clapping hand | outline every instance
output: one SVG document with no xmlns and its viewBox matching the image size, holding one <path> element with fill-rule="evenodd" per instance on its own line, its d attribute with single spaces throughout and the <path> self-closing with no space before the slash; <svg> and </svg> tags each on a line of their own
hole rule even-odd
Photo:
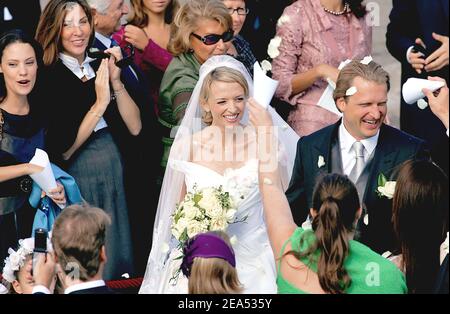
<svg viewBox="0 0 450 314">
<path fill-rule="evenodd" d="M 109 78 L 111 82 L 119 81 L 120 79 L 121 69 L 115 64 L 124 58 L 123 57 L 122 52 L 120 47 L 113 47 L 106 50 L 105 49 L 105 53 L 111 54 L 108 63 L 109 74 Z"/>
<path fill-rule="evenodd" d="M 95 87 L 97 98 L 97 103 L 105 111 L 111 99 L 109 81 L 109 72 L 108 59 L 103 59 L 99 68 L 97 72 L 95 83 Z M 102 114 L 102 112 L 98 114 Z"/>
</svg>

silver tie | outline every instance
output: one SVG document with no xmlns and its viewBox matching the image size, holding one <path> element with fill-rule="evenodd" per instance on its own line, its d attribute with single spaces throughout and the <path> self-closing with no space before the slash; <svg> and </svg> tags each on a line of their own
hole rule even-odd
<svg viewBox="0 0 450 314">
<path fill-rule="evenodd" d="M 355 164 L 352 170 L 349 175 L 349 179 L 353 182 L 356 183 L 359 177 L 363 171 L 365 166 L 364 153 L 364 145 L 360 142 L 358 141 L 353 144 L 352 149 L 352 150 L 355 154 L 356 163 Z"/>
</svg>

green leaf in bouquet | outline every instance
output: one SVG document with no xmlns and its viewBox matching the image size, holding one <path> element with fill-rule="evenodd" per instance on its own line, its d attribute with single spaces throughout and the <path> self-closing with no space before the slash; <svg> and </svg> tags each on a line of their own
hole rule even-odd
<svg viewBox="0 0 450 314">
<path fill-rule="evenodd" d="M 202 199 L 202 195 L 198 193 L 196 193 L 193 198 L 194 203 L 197 205 L 200 201 Z"/>
</svg>

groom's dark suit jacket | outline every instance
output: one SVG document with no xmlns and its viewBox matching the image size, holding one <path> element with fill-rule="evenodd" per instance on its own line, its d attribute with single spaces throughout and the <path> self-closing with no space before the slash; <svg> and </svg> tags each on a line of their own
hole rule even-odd
<svg viewBox="0 0 450 314">
<path fill-rule="evenodd" d="M 399 130 L 383 124 L 381 128 L 377 145 L 372 160 L 366 167 L 361 177 L 363 182 L 358 181 L 357 186 L 364 205 L 369 218 L 368 226 L 360 222 L 358 225 L 360 236 L 359 240 L 381 254 L 386 251 L 394 249 L 395 241 L 391 220 L 392 212 L 392 200 L 380 196 L 376 193 L 378 177 L 381 173 L 389 180 L 395 180 L 395 172 L 404 161 L 413 158 L 429 158 L 429 153 L 425 146 L 425 142 Z M 314 187 L 319 177 L 329 173 L 342 173 L 342 165 L 338 143 L 338 132 L 341 121 L 335 124 L 324 128 L 308 136 L 302 138 L 298 141 L 296 158 L 290 185 L 286 193 L 296 223 L 300 225 L 307 217 L 312 204 L 312 196 Z M 324 158 L 325 164 L 319 168 L 319 155 Z"/>
</svg>

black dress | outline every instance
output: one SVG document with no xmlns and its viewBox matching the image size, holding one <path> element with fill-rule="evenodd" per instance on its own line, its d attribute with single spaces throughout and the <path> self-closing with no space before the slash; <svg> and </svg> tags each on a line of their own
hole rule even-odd
<svg viewBox="0 0 450 314">
<path fill-rule="evenodd" d="M 32 225 L 36 209 L 32 208 L 28 201 L 28 198 L 31 191 L 32 181 L 29 176 L 24 176 L 0 183 L 0 258 L 1 264 L 0 268 L 3 268 L 3 261 L 7 255 L 7 251 L 9 247 L 16 248 L 18 244 L 18 239 L 29 238 L 32 234 Z M 4 120 L 2 136 L 0 142 L 0 167 L 5 166 L 10 166 L 23 163 L 28 163 L 34 155 L 36 148 L 44 149 L 44 126 L 41 119 L 36 112 L 31 111 L 26 115 L 14 115 L 0 109 Z"/>
<path fill-rule="evenodd" d="M 40 74 L 39 90 L 41 103 L 45 104 L 48 127 L 46 139 L 46 146 L 51 161 L 56 163 L 74 177 L 84 199 L 90 204 L 105 210 L 112 220 L 111 226 L 107 228 L 106 243 L 106 251 L 108 258 L 103 277 L 107 280 L 120 278 L 124 272 L 133 275 L 134 269 L 128 210 L 124 191 L 122 158 L 112 134 L 120 127 L 121 118 L 118 112 L 116 103 L 112 101 L 104 115 L 108 127 L 92 133 L 88 139 L 73 155 L 68 161 L 63 160 L 62 154 L 73 145 L 82 121 L 96 100 L 95 83 L 95 78 L 83 82 L 77 77 L 59 60 L 55 65 L 47 68 Z M 96 71 L 100 63 L 93 62 L 92 66 Z"/>
</svg>

